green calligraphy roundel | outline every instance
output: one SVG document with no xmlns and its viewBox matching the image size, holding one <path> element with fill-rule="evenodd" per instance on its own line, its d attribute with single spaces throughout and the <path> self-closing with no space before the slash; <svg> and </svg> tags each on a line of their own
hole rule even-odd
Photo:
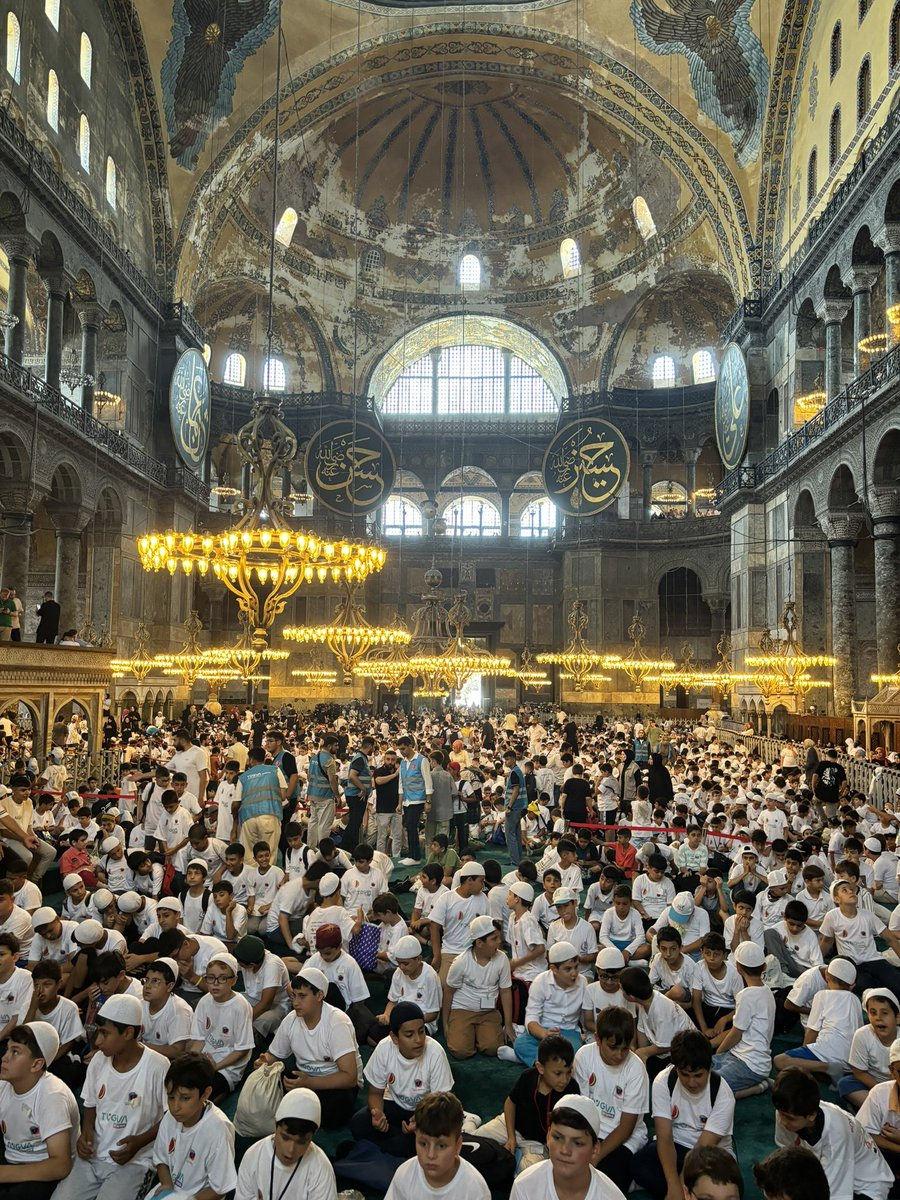
<svg viewBox="0 0 900 1200">
<path fill-rule="evenodd" d="M 730 471 L 739 466 L 745 454 L 749 432 L 750 398 L 749 380 L 744 355 L 736 343 L 730 342 L 725 349 L 720 368 L 715 395 L 715 431 L 719 453 L 726 470 Z"/>
<path fill-rule="evenodd" d="M 542 465 L 543 482 L 550 500 L 566 514 L 577 516 L 593 515 L 600 512 L 613 503 L 622 487 L 627 485 L 630 467 L 629 448 L 620 430 L 604 419 L 590 417 L 578 420 L 566 426 L 557 433 L 548 447 Z"/>
<path fill-rule="evenodd" d="M 305 468 L 308 488 L 319 501 L 333 511 L 346 516 L 367 514 L 386 501 L 394 485 L 396 466 L 392 449 L 378 428 L 357 421 L 342 419 L 328 424 L 311 437 L 305 451 Z"/>
<path fill-rule="evenodd" d="M 197 349 L 188 349 L 178 359 L 171 379 L 169 397 L 170 420 L 173 438 L 177 452 L 186 465 L 196 472 L 202 468 L 209 440 L 210 426 L 210 387 L 207 366 L 202 354 Z"/>
</svg>

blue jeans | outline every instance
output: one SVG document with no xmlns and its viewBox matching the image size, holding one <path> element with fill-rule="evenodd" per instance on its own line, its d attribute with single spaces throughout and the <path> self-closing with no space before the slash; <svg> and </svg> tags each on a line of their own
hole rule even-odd
<svg viewBox="0 0 900 1200">
<path fill-rule="evenodd" d="M 516 1037 L 513 1047 L 517 1057 L 526 1067 L 532 1067 L 537 1059 L 540 1040 L 526 1032 Z M 576 1051 L 580 1049 L 583 1044 L 580 1029 L 562 1029 L 561 1033 L 573 1046 Z"/>
<path fill-rule="evenodd" d="M 761 1084 L 769 1076 L 759 1075 L 752 1071 L 739 1059 L 730 1050 L 722 1054 L 716 1054 L 713 1058 L 712 1067 L 729 1085 L 734 1093 Z"/>
<path fill-rule="evenodd" d="M 523 856 L 521 837 L 521 824 L 524 808 L 516 807 L 506 813 L 504 828 L 508 854 L 513 864 L 518 865 Z"/>
</svg>

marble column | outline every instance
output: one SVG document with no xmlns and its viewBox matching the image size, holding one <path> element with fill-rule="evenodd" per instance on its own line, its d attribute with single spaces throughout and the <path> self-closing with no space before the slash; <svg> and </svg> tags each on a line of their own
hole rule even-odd
<svg viewBox="0 0 900 1200">
<path fill-rule="evenodd" d="M 832 653 L 837 660 L 833 673 L 833 700 L 835 715 L 848 716 L 851 710 L 851 701 L 856 694 L 858 666 L 856 639 L 854 549 L 862 527 L 862 518 L 859 514 L 835 513 L 823 517 L 821 522 L 830 550 L 831 619 Z"/>
<path fill-rule="evenodd" d="M 850 307 L 850 300 L 834 298 L 828 298 L 824 301 L 820 315 L 825 324 L 825 389 L 827 401 L 832 400 L 841 390 L 843 383 L 842 342 L 842 322 Z"/>
<path fill-rule="evenodd" d="M 2 562 L 0 562 L 0 584 L 15 589 L 17 595 L 25 604 L 30 570 L 30 554 L 33 519 L 33 512 L 23 509 L 6 508 L 0 515 L 0 534 L 2 534 Z"/>
<path fill-rule="evenodd" d="M 17 318 L 16 323 L 5 330 L 4 351 L 7 357 L 18 363 L 22 362 L 25 346 L 27 293 L 26 289 L 28 265 L 34 253 L 35 243 L 28 235 L 15 235 L 3 239 L 2 245 L 7 255 L 9 264 L 9 284 L 7 308 L 8 314 Z"/>
<path fill-rule="evenodd" d="M 900 570 L 900 488 L 894 487 L 876 486 L 870 494 L 869 500 L 873 524 L 875 587 L 875 634 L 878 672 L 885 674 L 896 671 L 900 660 Z"/>
<path fill-rule="evenodd" d="M 47 294 L 44 377 L 47 385 L 59 391 L 63 349 L 65 300 L 67 289 L 61 273 L 44 276 Z"/>
<path fill-rule="evenodd" d="M 47 501 L 45 507 L 56 532 L 56 549 L 54 595 L 60 606 L 60 632 L 79 626 L 81 614 L 79 608 L 79 584 L 82 532 L 92 514 L 77 505 Z"/>
<path fill-rule="evenodd" d="M 857 266 L 852 269 L 854 336 L 854 372 L 857 376 L 868 366 L 869 356 L 859 351 L 859 342 L 871 334 L 871 293 L 879 275 L 879 268 L 875 266 Z"/>
<path fill-rule="evenodd" d="M 100 327 L 104 316 L 103 309 L 94 301 L 82 301 L 77 304 L 76 309 L 82 332 L 80 370 L 83 375 L 90 376 L 93 382 L 81 388 L 81 407 L 93 415 L 93 393 L 97 375 L 97 356 Z"/>
<path fill-rule="evenodd" d="M 653 470 L 656 459 L 656 453 L 645 453 L 641 455 L 642 475 L 642 519 L 648 522 L 651 518 Z"/>
<path fill-rule="evenodd" d="M 510 537 L 510 495 L 506 493 L 501 493 L 500 500 L 500 520 L 501 524 L 500 528 L 501 536 L 506 537 Z"/>
<path fill-rule="evenodd" d="M 116 636 L 118 608 L 115 595 L 116 563 L 121 536 L 119 531 L 102 530 L 94 534 L 91 551 L 90 596 L 90 618 L 98 632 L 104 630 L 114 640 Z"/>
<path fill-rule="evenodd" d="M 696 511 L 696 501 L 695 497 L 696 487 L 696 470 L 699 457 L 700 451 L 696 449 L 686 451 L 685 459 L 686 473 L 687 507 L 688 514 L 694 514 Z"/>
<path fill-rule="evenodd" d="M 900 303 L 900 223 L 886 223 L 881 229 L 873 233 L 873 241 L 883 250 L 885 257 L 884 265 L 885 277 L 885 312 Z M 885 314 L 884 328 L 890 332 L 891 326 Z"/>
</svg>

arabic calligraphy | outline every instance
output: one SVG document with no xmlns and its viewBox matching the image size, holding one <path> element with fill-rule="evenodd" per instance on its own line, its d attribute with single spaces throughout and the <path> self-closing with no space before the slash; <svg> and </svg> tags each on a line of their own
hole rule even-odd
<svg viewBox="0 0 900 1200">
<path fill-rule="evenodd" d="M 190 468 L 197 470 L 201 468 L 205 457 L 209 439 L 210 423 L 210 391 L 207 367 L 202 355 L 197 349 L 189 349 L 180 356 L 173 372 L 169 393 L 170 422 L 174 441 L 180 457 Z"/>
<path fill-rule="evenodd" d="M 314 495 L 329 508 L 344 515 L 365 514 L 384 502 L 393 486 L 396 468 L 393 453 L 380 431 L 370 426 L 346 420 L 340 420 L 327 425 L 310 439 L 305 456 L 307 481 Z"/>
<path fill-rule="evenodd" d="M 726 348 L 722 361 L 715 396 L 715 422 L 717 443 L 722 461 L 727 470 L 732 470 L 739 465 L 745 453 L 749 427 L 749 383 L 744 357 L 738 345 L 732 342 Z"/>
<path fill-rule="evenodd" d="M 630 453 L 623 436 L 616 427 L 601 419 L 585 418 L 566 427 L 555 436 L 545 454 L 542 471 L 545 488 L 550 499 L 569 515 L 591 515 L 600 512 L 611 504 L 628 478 L 630 467 Z"/>
</svg>

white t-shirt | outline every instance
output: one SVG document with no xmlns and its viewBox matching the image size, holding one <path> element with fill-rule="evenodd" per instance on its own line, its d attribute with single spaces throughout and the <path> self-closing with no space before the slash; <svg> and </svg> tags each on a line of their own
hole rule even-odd
<svg viewBox="0 0 900 1200">
<path fill-rule="evenodd" d="M 420 917 L 423 919 L 430 919 L 430 913 L 435 904 L 440 897 L 449 893 L 449 890 L 442 882 L 433 893 L 428 892 L 424 887 L 419 886 L 416 892 L 414 903 L 414 909 L 420 910 Z"/>
<path fill-rule="evenodd" d="M 730 958 L 724 961 L 725 972 L 721 979 L 714 978 L 705 961 L 702 957 L 696 964 L 696 971 L 692 985 L 692 990 L 700 990 L 702 1003 L 712 1007 L 734 1008 L 736 995 L 743 989 L 744 985 L 736 966 Z"/>
<path fill-rule="evenodd" d="M 510 961 L 502 951 L 497 951 L 486 964 L 480 964 L 475 958 L 473 951 L 469 950 L 455 958 L 446 976 L 447 986 L 456 990 L 451 1003 L 452 1010 L 477 1011 L 489 1011 L 496 1007 L 499 990 L 511 987 Z"/>
<path fill-rule="evenodd" d="M 691 1030 L 695 1028 L 683 1007 L 657 991 L 651 999 L 649 1010 L 638 1009 L 638 1031 L 647 1038 L 648 1044 L 658 1046 L 662 1051 L 667 1052 L 676 1033 L 685 1030 Z"/>
<path fill-rule="evenodd" d="M 482 893 L 464 898 L 454 889 L 439 897 L 431 909 L 429 920 L 442 927 L 442 953 L 459 954 L 468 949 L 471 943 L 469 924 L 476 916 L 488 914 L 488 898 Z"/>
<path fill-rule="evenodd" d="M 258 867 L 248 868 L 250 894 L 254 899 L 254 914 L 258 916 L 261 908 L 271 904 L 278 890 L 285 879 L 284 871 L 280 867 L 272 866 L 264 873 L 260 872 Z"/>
<path fill-rule="evenodd" d="M 13 907 L 8 918 L 0 924 L 0 933 L 8 933 L 13 935 L 18 939 L 20 946 L 18 958 L 28 960 L 30 953 L 34 931 L 30 914 L 16 903 Z"/>
<path fill-rule="evenodd" d="M 653 986 L 661 991 L 666 992 L 676 985 L 683 987 L 688 994 L 693 988 L 698 964 L 688 956 L 682 956 L 682 964 L 674 970 L 662 957 L 658 951 L 650 960 L 650 980 Z"/>
<path fill-rule="evenodd" d="M 507 940 L 511 948 L 511 959 L 522 958 L 539 945 L 544 947 L 545 941 L 539 923 L 529 910 L 517 920 L 511 913 L 507 925 Z M 546 952 L 527 963 L 515 969 L 514 974 L 516 978 L 529 982 L 548 969 Z"/>
<path fill-rule="evenodd" d="M 62 962 L 72 956 L 80 948 L 74 940 L 74 932 L 77 926 L 77 922 L 61 919 L 62 931 L 60 937 L 54 941 L 48 941 L 38 933 L 34 933 L 28 958 L 28 962 L 38 962 L 47 959 Z"/>
<path fill-rule="evenodd" d="M 191 1040 L 204 1042 L 200 1052 L 208 1055 L 219 1071 L 233 1088 L 237 1085 L 250 1058 L 250 1054 L 254 1047 L 254 1036 L 252 1024 L 252 1009 L 245 997 L 236 993 L 223 1003 L 206 994 L 201 997 L 195 1010 L 191 1030 Z M 222 1060 L 239 1050 L 245 1052 L 237 1062 L 224 1068 L 217 1066 Z"/>
<path fill-rule="evenodd" d="M 223 1195 L 234 1189 L 237 1179 L 234 1158 L 235 1131 L 233 1125 L 220 1108 L 208 1103 L 201 1117 L 193 1126 L 186 1128 L 167 1111 L 162 1118 L 153 1148 L 153 1163 L 168 1166 L 175 1190 L 192 1195 L 208 1187 Z"/>
<path fill-rule="evenodd" d="M 142 1001 L 143 1017 L 142 1041 L 149 1047 L 154 1048 L 160 1045 L 173 1046 L 190 1039 L 194 1014 L 189 1004 L 182 997 L 172 994 L 156 1014 L 151 1014 L 148 1001 Z"/>
<path fill-rule="evenodd" d="M 815 995 L 827 987 L 821 971 L 817 966 L 806 970 L 796 979 L 786 999 L 799 1009 L 808 1010 Z M 809 1013 L 803 1012 L 800 1017 L 801 1025 L 806 1028 Z"/>
<path fill-rule="evenodd" d="M 621 1067 L 615 1068 L 603 1063 L 598 1045 L 594 1042 L 582 1046 L 575 1054 L 573 1076 L 581 1094 L 590 1098 L 597 1106 L 601 1120 L 600 1139 L 605 1139 L 618 1126 L 624 1113 L 636 1115 L 638 1119 L 631 1134 L 624 1144 L 634 1154 L 648 1141 L 646 1125 L 643 1119 L 648 1109 L 649 1083 L 646 1067 L 636 1054 L 629 1052 Z"/>
<path fill-rule="evenodd" d="M 279 889 L 266 917 L 265 926 L 265 932 L 270 933 L 279 931 L 279 917 L 282 912 L 290 918 L 299 918 L 309 905 L 309 895 L 303 886 L 302 877 L 298 877 L 286 883 Z"/>
<path fill-rule="evenodd" d="M 372 865 L 366 874 L 354 866 L 345 872 L 341 880 L 340 892 L 345 907 L 355 915 L 358 908 L 362 908 L 365 913 L 369 912 L 376 897 L 387 891 L 386 881 L 382 872 Z"/>
<path fill-rule="evenodd" d="M 850 991 L 827 989 L 817 993 L 813 998 L 807 1022 L 807 1028 L 819 1032 L 815 1041 L 807 1048 L 822 1061 L 847 1065 L 853 1034 L 863 1025 L 865 1020 L 859 998 Z"/>
<path fill-rule="evenodd" d="M 4 1028 L 14 1017 L 18 1019 L 17 1024 L 22 1024 L 34 994 L 32 973 L 19 967 L 14 967 L 12 974 L 6 982 L 0 982 L 0 1029 Z"/>
<path fill-rule="evenodd" d="M 193 970 L 201 979 L 210 960 L 215 954 L 227 953 L 227 949 L 224 942 L 217 938 L 197 933 L 191 935 L 192 939 L 197 942 L 198 948 L 193 959 Z M 184 977 L 180 975 L 179 982 L 180 989 L 184 992 L 199 993 L 202 989 L 188 982 Z"/>
<path fill-rule="evenodd" d="M 338 905 L 318 906 L 303 921 L 301 934 L 293 940 L 292 944 L 299 949 L 299 942 L 304 943 L 311 950 L 315 950 L 315 935 L 318 929 L 325 925 L 336 925 L 341 931 L 343 948 L 346 950 L 349 944 L 356 918 L 349 910 Z"/>
<path fill-rule="evenodd" d="M 48 1012 L 43 1012 L 38 1008 L 35 1013 L 35 1019 L 45 1021 L 52 1025 L 57 1031 L 61 1046 L 84 1036 L 85 1032 L 78 1007 L 74 1002 L 65 997 L 58 997 L 57 1004 Z"/>
<path fill-rule="evenodd" d="M 416 979 L 409 979 L 399 968 L 392 974 L 387 1000 L 396 1004 L 404 1000 L 417 1004 L 425 1015 L 431 1012 L 440 1012 L 442 1001 L 442 985 L 438 975 L 428 963 L 423 963 L 421 971 Z M 430 1033 L 436 1032 L 436 1020 L 429 1028 Z"/>
<path fill-rule="evenodd" d="M 95 1054 L 88 1065 L 82 1096 L 84 1107 L 95 1109 L 95 1160 L 112 1164 L 111 1152 L 120 1148 L 118 1144 L 124 1138 L 145 1133 L 159 1121 L 167 1107 L 164 1082 L 169 1066 L 167 1059 L 156 1051 L 145 1047 L 139 1060 L 130 1071 L 122 1073 L 114 1069 L 111 1060 L 102 1053 Z M 130 1161 L 130 1165 L 152 1166 L 152 1143 L 143 1148 Z"/>
<path fill-rule="evenodd" d="M 879 1081 L 890 1080 L 890 1045 L 885 1045 L 880 1041 L 871 1025 L 867 1024 L 856 1030 L 853 1036 L 847 1061 L 850 1067 L 872 1075 Z"/>
<path fill-rule="evenodd" d="M 553 1180 L 553 1167 L 548 1159 L 530 1166 L 515 1178 L 510 1194 L 510 1200 L 559 1200 Z M 604 1174 L 595 1168 L 590 1167 L 590 1183 L 584 1200 L 627 1200 L 620 1189 Z"/>
<path fill-rule="evenodd" d="M 66 1129 L 70 1130 L 70 1147 L 73 1159 L 80 1130 L 80 1118 L 76 1098 L 66 1084 L 56 1076 L 45 1071 L 29 1091 L 22 1094 L 15 1093 L 11 1083 L 0 1081 L 0 1125 L 4 1135 L 6 1163 L 10 1165 L 41 1162 L 47 1159 L 47 1140 Z"/>
<path fill-rule="evenodd" d="M 863 1110 L 858 1119 L 829 1102 L 821 1101 L 820 1106 L 824 1115 L 824 1125 L 822 1134 L 817 1143 L 810 1143 L 785 1129 L 775 1116 L 775 1144 L 780 1147 L 800 1146 L 809 1150 L 819 1159 L 828 1180 L 831 1200 L 853 1200 L 854 1194 L 863 1194 L 871 1200 L 885 1200 L 893 1184 L 893 1173 L 862 1123 Z M 865 1118 L 871 1124 L 874 1114 L 872 1105 Z M 886 1085 L 876 1085 L 876 1089 Z"/>
<path fill-rule="evenodd" d="M 201 927 L 201 933 L 206 936 L 214 936 L 227 942 L 227 914 L 217 907 L 214 899 L 210 899 Z M 246 933 L 248 921 L 247 909 L 241 904 L 236 903 L 232 915 L 235 939 L 240 939 Z"/>
<path fill-rule="evenodd" d="M 370 992 L 359 964 L 347 952 L 343 951 L 338 957 L 327 963 L 319 952 L 312 954 L 305 965 L 321 970 L 329 981 L 336 984 L 348 1006 L 352 1003 L 360 1002 L 369 998 Z"/>
<path fill-rule="evenodd" d="M 871 911 L 860 908 L 855 916 L 849 917 L 842 915 L 839 908 L 835 908 L 826 913 L 822 921 L 820 932 L 823 937 L 835 939 L 836 954 L 848 958 L 857 964 L 878 959 L 879 955 L 875 940 L 885 929 L 885 923 Z"/>
<path fill-rule="evenodd" d="M 605 991 L 601 982 L 597 981 L 586 985 L 584 1001 L 584 1011 L 592 1013 L 596 1021 L 597 1014 L 610 1007 L 622 1008 L 631 1013 L 637 1023 L 637 1007 L 633 1004 L 626 1001 L 621 986 L 614 992 Z"/>
<path fill-rule="evenodd" d="M 658 881 L 652 881 L 646 873 L 641 873 L 634 880 L 632 890 L 632 897 L 635 902 L 642 904 L 648 916 L 654 919 L 658 918 L 674 898 L 675 890 L 673 881 L 667 875 Z"/>
<path fill-rule="evenodd" d="M 253 1008 L 256 1005 L 265 990 L 273 986 L 277 990 L 271 1007 L 285 1013 L 290 1006 L 290 998 L 288 994 L 289 972 L 283 960 L 266 949 L 262 963 L 256 971 L 247 970 L 243 965 L 239 966 L 240 975 L 243 982 L 244 995 Z"/>
<path fill-rule="evenodd" d="M 530 1022 L 535 1021 L 545 1028 L 556 1028 L 573 1030 L 579 1028 L 581 1013 L 585 1005 L 586 984 L 584 976 L 579 973 L 572 987 L 563 989 L 556 983 L 552 970 L 548 969 L 534 980 L 529 991 L 525 1017 L 526 1029 Z"/>
<path fill-rule="evenodd" d="M 669 1076 L 676 1069 L 672 1067 L 659 1073 L 653 1081 L 651 1092 L 652 1115 L 654 1119 L 661 1118 L 671 1122 L 674 1144 L 691 1149 L 696 1145 L 702 1133 L 706 1132 L 720 1136 L 718 1147 L 733 1154 L 732 1136 L 735 1110 L 735 1098 L 732 1090 L 724 1079 L 720 1079 L 715 1104 L 712 1104 L 709 1082 L 700 1094 L 693 1095 L 683 1087 L 675 1072 L 671 1095 L 669 1088 Z"/>
<path fill-rule="evenodd" d="M 325 1152 L 314 1143 L 310 1144 L 296 1168 L 284 1166 L 274 1153 L 274 1135 L 270 1135 L 252 1145 L 241 1160 L 234 1200 L 259 1200 L 260 1195 L 268 1200 L 271 1179 L 272 1185 L 272 1200 L 336 1200 L 337 1192 L 334 1170 Z"/>
<path fill-rule="evenodd" d="M 199 797 L 201 791 L 200 786 L 200 771 L 208 771 L 209 765 L 209 755 L 201 746 L 191 745 L 188 749 L 174 753 L 167 765 L 172 772 L 184 772 L 187 778 L 186 790 Z"/>
<path fill-rule="evenodd" d="M 900 1133 L 900 1113 L 892 1110 L 891 1101 L 894 1084 L 893 1078 L 877 1084 L 870 1089 L 857 1114 L 857 1119 L 867 1133 L 873 1136 L 880 1135 L 885 1125 L 889 1124 L 896 1136 Z"/>
<path fill-rule="evenodd" d="M 347 1054 L 352 1053 L 356 1056 L 358 1077 L 362 1078 L 362 1067 L 355 1033 L 352 1022 L 346 1014 L 324 1001 L 318 1025 L 312 1029 L 292 1011 L 280 1023 L 268 1051 L 273 1057 L 284 1060 L 293 1054 L 298 1071 L 312 1075 L 326 1075 L 338 1072 L 337 1060 Z"/>
<path fill-rule="evenodd" d="M 417 1157 L 411 1157 L 398 1168 L 385 1195 L 385 1200 L 465 1200 L 490 1200 L 490 1190 L 480 1173 L 465 1160 L 460 1159 L 456 1174 L 450 1182 L 441 1188 L 433 1188 L 428 1183 Z"/>
<path fill-rule="evenodd" d="M 615 946 L 622 950 L 632 954 L 646 943 L 642 919 L 636 909 L 630 908 L 625 917 L 620 917 L 614 907 L 610 907 L 603 915 L 597 937 L 599 944 L 604 947 Z"/>
<path fill-rule="evenodd" d="M 389 1036 L 379 1041 L 365 1068 L 365 1078 L 373 1087 L 384 1090 L 384 1099 L 392 1101 L 408 1112 L 413 1112 L 421 1099 L 430 1093 L 442 1091 L 453 1092 L 454 1080 L 445 1051 L 432 1037 L 426 1037 L 423 1054 L 414 1060 L 405 1058 Z"/>
<path fill-rule="evenodd" d="M 776 1007 L 774 996 L 769 988 L 763 985 L 744 988 L 737 996 L 733 1021 L 733 1028 L 740 1030 L 743 1036 L 731 1051 L 749 1070 L 762 1077 L 768 1076 L 771 1069 L 771 1043 L 773 1038 Z"/>
</svg>

